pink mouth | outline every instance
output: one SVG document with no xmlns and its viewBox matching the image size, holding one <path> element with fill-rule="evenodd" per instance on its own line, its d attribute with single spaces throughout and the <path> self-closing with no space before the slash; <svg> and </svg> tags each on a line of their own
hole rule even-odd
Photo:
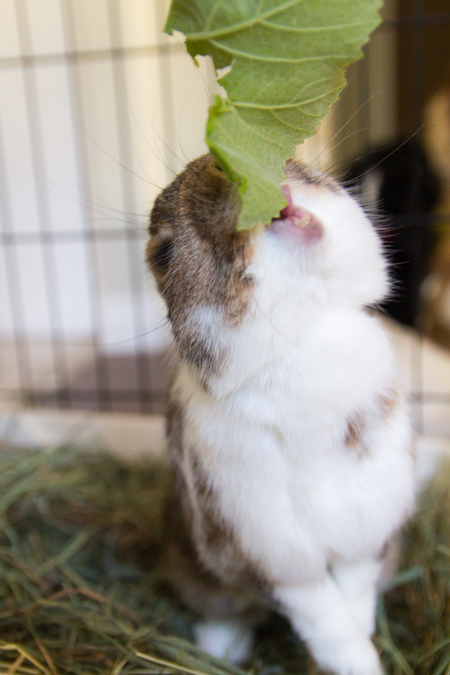
<svg viewBox="0 0 450 675">
<path fill-rule="evenodd" d="M 280 212 L 279 218 L 273 218 L 269 227 L 273 231 L 295 237 L 305 242 L 312 242 L 320 240 L 323 236 L 324 232 L 323 226 L 317 218 L 308 210 L 294 205 L 292 201 L 292 197 L 289 185 L 285 185 L 281 188 L 288 203 Z"/>
</svg>

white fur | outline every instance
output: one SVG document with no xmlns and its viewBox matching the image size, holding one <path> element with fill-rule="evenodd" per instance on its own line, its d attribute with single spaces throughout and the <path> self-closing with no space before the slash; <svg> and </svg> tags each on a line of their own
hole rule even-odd
<svg viewBox="0 0 450 675">
<path fill-rule="evenodd" d="M 312 212 L 324 224 L 325 234 L 321 241 L 302 243 L 261 228 L 255 234 L 255 255 L 249 271 L 255 281 L 255 294 L 245 319 L 238 328 L 230 328 L 216 310 L 206 308 L 202 313 L 204 337 L 226 351 L 226 362 L 221 374 L 209 381 L 207 394 L 188 365 L 181 370 L 175 386 L 184 405 L 186 442 L 195 449 L 220 503 L 221 513 L 232 528 L 244 552 L 274 588 L 274 596 L 301 636 L 307 641 L 320 666 L 341 675 L 377 675 L 382 669 L 370 638 L 374 628 L 375 588 L 382 569 L 377 559 L 385 543 L 397 531 L 414 507 L 414 475 L 409 419 L 402 402 L 387 420 L 379 413 L 379 397 L 397 385 L 392 347 L 381 324 L 362 307 L 380 300 L 388 291 L 386 268 L 378 237 L 359 206 L 346 194 L 290 182 L 294 203 Z M 343 446 L 349 419 L 361 411 L 369 421 L 360 452 Z M 216 637 L 210 639 L 212 651 Z"/>
<path fill-rule="evenodd" d="M 211 655 L 219 659 L 226 660 L 234 664 L 238 664 L 242 663 L 250 657 L 253 640 L 253 630 L 244 620 L 234 619 L 229 620 L 207 621 L 194 624 L 194 634 L 197 645 Z"/>
<path fill-rule="evenodd" d="M 293 625 L 307 642 L 322 669 L 331 670 L 342 675 L 379 675 L 383 672 L 375 648 L 364 632 L 341 590 L 329 573 L 321 581 L 305 586 L 284 586 L 277 589 L 275 595 L 285 607 Z"/>
</svg>

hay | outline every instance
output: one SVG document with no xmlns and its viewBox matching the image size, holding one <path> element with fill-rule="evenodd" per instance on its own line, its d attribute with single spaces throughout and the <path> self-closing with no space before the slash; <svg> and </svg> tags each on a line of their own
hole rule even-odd
<svg viewBox="0 0 450 675">
<path fill-rule="evenodd" d="M 0 459 L 0 672 L 15 675 L 134 675 L 152 673 L 189 673 L 193 675 L 241 675 L 244 671 L 202 654 L 191 642 L 190 616 L 166 590 L 159 561 L 163 533 L 161 523 L 162 505 L 168 476 L 164 466 L 126 467 L 106 455 L 81 453 L 67 447 L 41 453 L 2 447 Z M 450 509 L 450 468 L 444 469 L 408 531 L 403 568 L 392 583 L 392 589 L 380 603 L 376 641 L 389 674 L 441 675 L 450 672 Z M 275 617 L 259 630 L 259 638 L 248 671 L 266 675 L 315 673 L 315 666 L 284 620 Z"/>
<path fill-rule="evenodd" d="M 401 570 L 391 584 L 391 589 L 379 603 L 378 614 L 378 644 L 384 651 L 390 672 L 423 675 L 450 675 L 450 464 L 447 460 L 442 466 L 434 482 L 421 500 L 417 514 L 406 533 Z"/>
</svg>

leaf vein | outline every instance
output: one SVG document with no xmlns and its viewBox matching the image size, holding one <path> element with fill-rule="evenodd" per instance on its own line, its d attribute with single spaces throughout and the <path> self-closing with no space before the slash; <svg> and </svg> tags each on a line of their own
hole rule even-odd
<svg viewBox="0 0 450 675">
<path fill-rule="evenodd" d="M 272 17 L 304 1 L 305 0 L 289 0 L 283 4 L 262 14 L 251 18 L 225 27 L 212 30 L 188 34 L 187 38 L 191 40 L 205 40 L 230 34 L 240 31 L 258 24 L 264 20 Z"/>
<path fill-rule="evenodd" d="M 296 132 L 303 131 L 302 127 L 291 124 L 284 120 L 280 117 L 274 111 L 270 111 L 271 116 L 280 124 L 296 131 Z M 302 113 L 305 114 L 306 116 L 306 113 Z"/>
<path fill-rule="evenodd" d="M 327 54 L 316 56 L 312 56 L 300 58 L 271 57 L 263 55 L 254 54 L 223 45 L 221 42 L 215 40 L 211 40 L 211 43 L 218 48 L 235 56 L 240 56 L 247 59 L 252 60 L 264 61 L 276 63 L 283 63 L 298 64 L 329 59 L 344 59 L 349 58 L 344 55 L 338 54 Z"/>
<path fill-rule="evenodd" d="M 286 26 L 281 24 L 277 24 L 263 19 L 260 24 L 271 29 L 285 32 L 300 33 L 311 33 L 333 31 L 347 30 L 351 28 L 358 28 L 367 25 L 367 21 L 344 24 L 329 25 L 323 26 L 312 26 L 304 27 Z"/>
<path fill-rule="evenodd" d="M 249 129 L 251 133 L 257 136 L 267 142 L 273 145 L 277 146 L 284 151 L 285 147 L 276 141 L 271 139 L 263 134 L 258 132 L 254 127 L 249 124 L 239 115 L 239 118 L 242 124 Z M 234 145 L 241 151 L 241 145 L 237 144 L 235 138 L 232 134 L 228 133 L 226 127 L 218 122 L 217 123 L 221 129 L 224 136 L 225 136 L 232 141 L 232 145 Z"/>
<path fill-rule="evenodd" d="M 214 5 L 211 9 L 211 11 L 206 21 L 205 26 L 205 30 L 207 30 L 210 26 L 218 9 L 222 3 L 224 1 L 222 0 L 216 0 L 215 4 Z"/>
<path fill-rule="evenodd" d="M 249 102 L 237 101 L 232 101 L 232 105 L 236 107 L 260 110 L 269 110 L 267 111 L 299 108 L 301 110 L 302 106 L 321 100 L 336 92 L 341 90 L 341 85 L 325 92 L 319 96 L 309 99 L 290 104 L 258 104 Z"/>
</svg>

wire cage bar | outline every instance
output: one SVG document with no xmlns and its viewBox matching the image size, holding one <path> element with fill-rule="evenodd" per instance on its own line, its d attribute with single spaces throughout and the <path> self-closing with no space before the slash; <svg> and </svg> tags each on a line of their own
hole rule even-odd
<svg viewBox="0 0 450 675">
<path fill-rule="evenodd" d="M 38 10 L 30 0 L 3 0 L 0 27 L 0 302 L 0 407 L 13 405 L 148 413 L 163 412 L 172 357 L 165 313 L 144 263 L 148 214 L 154 197 L 189 160 L 206 151 L 203 134 L 208 104 L 217 87 L 211 64 L 204 62 L 197 69 L 186 54 L 180 39 L 161 32 L 168 3 L 143 0 L 41 0 Z M 317 138 L 299 150 L 303 157 L 347 180 L 351 176 L 354 187 L 374 207 L 386 211 L 391 234 L 387 246 L 393 252 L 402 232 L 409 245 L 399 269 L 411 268 L 414 305 L 408 317 L 395 317 L 416 331 L 408 333 L 408 382 L 418 430 L 424 430 L 432 408 L 445 417 L 450 409 L 450 365 L 450 318 L 450 294 L 445 297 L 443 253 L 450 230 L 450 181 L 427 140 L 426 113 L 434 95 L 450 95 L 450 56 L 448 46 L 450 42 L 450 14 L 443 0 L 389 0 L 384 8 L 384 20 L 364 51 L 366 57 L 349 69 L 349 85 Z M 389 184 L 388 167 L 403 157 L 391 171 L 409 170 L 402 207 L 390 212 L 380 196 L 381 172 Z M 407 283 L 398 281 L 398 306 L 406 308 L 403 296 Z M 430 196 L 432 179 L 437 186 L 434 204 Z M 417 159 L 422 152 L 427 162 Z"/>
</svg>

